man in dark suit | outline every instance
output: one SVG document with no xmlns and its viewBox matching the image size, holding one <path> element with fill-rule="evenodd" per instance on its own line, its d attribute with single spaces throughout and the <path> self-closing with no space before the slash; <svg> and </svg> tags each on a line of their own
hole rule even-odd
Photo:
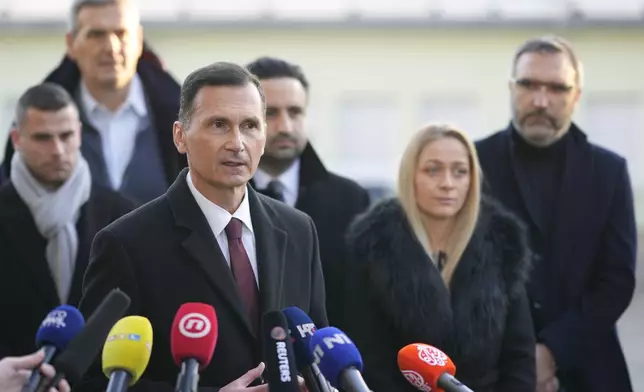
<svg viewBox="0 0 644 392">
<path fill-rule="evenodd" d="M 187 154 L 188 166 L 164 195 L 104 229 L 97 235 L 92 248 L 91 264 L 86 275 L 81 310 L 89 315 L 111 289 L 119 287 L 131 297 L 130 313 L 147 317 L 154 327 L 154 350 L 145 374 L 132 390 L 162 392 L 173 390 L 179 368 L 173 363 L 170 348 L 170 330 L 175 313 L 184 302 L 200 302 L 213 305 L 218 315 L 218 341 L 211 363 L 200 375 L 200 391 L 216 391 L 242 375 L 245 381 L 259 376 L 261 368 L 252 369 L 262 360 L 258 326 L 260 313 L 295 305 L 307 312 L 318 326 L 328 325 L 324 304 L 324 285 L 318 253 L 318 242 L 314 224 L 307 215 L 254 191 L 247 185 L 256 169 L 265 146 L 265 101 L 259 81 L 243 67 L 225 62 L 210 65 L 195 71 L 186 78 L 182 87 L 179 118 L 174 127 L 174 142 L 179 152 Z M 103 390 L 107 381 L 98 368 L 94 368 L 83 391 Z M 246 390 L 247 381 L 242 387 L 227 385 L 221 392 Z M 265 385 L 252 391 L 268 391 Z"/>
<path fill-rule="evenodd" d="M 545 37 L 528 41 L 516 52 L 510 88 L 513 116 L 508 128 L 478 142 L 477 148 L 488 190 L 529 224 L 532 248 L 536 255 L 530 286 L 533 319 L 538 342 L 536 350 L 539 391 L 556 391 L 559 383 L 564 392 L 632 391 L 627 368 L 616 330 L 616 323 L 630 303 L 635 287 L 636 233 L 633 196 L 625 159 L 588 141 L 584 133 L 570 120 L 581 93 L 581 66 L 570 46 L 561 38 Z"/>
<path fill-rule="evenodd" d="M 0 357 L 26 355 L 36 350 L 35 339 L 37 330 L 49 311 L 61 304 L 77 305 L 80 298 L 82 280 L 88 261 L 91 243 L 96 233 L 108 224 L 133 209 L 135 204 L 115 192 L 91 183 L 91 177 L 87 164 L 80 154 L 80 125 L 78 112 L 70 95 L 58 85 L 46 83 L 29 88 L 18 100 L 16 114 L 16 126 L 11 132 L 11 139 L 17 150 L 12 159 L 13 163 L 9 181 L 0 188 L 0 307 L 8 318 L 0 326 Z"/>
<path fill-rule="evenodd" d="M 74 0 L 71 7 L 71 22 L 66 37 L 67 52 L 61 62 L 44 80 L 63 86 L 74 97 L 80 110 L 83 127 L 81 152 L 89 165 L 94 182 L 118 191 L 139 203 L 144 203 L 162 194 L 186 165 L 185 157 L 177 152 L 172 142 L 171 131 L 179 105 L 180 86 L 165 69 L 158 58 L 144 42 L 139 13 L 133 0 Z M 8 141 L 5 151 L 3 166 L 0 170 L 0 180 L 10 172 L 13 147 Z"/>
<path fill-rule="evenodd" d="M 342 285 L 344 236 L 349 224 L 356 215 L 366 210 L 370 201 L 368 192 L 353 181 L 327 171 L 308 140 L 305 126 L 309 97 L 309 83 L 299 66 L 274 58 L 262 57 L 247 65 L 247 69 L 259 78 L 266 96 L 267 137 L 266 150 L 251 184 L 261 192 L 286 203 L 308 214 L 315 223 L 320 243 L 320 253 L 326 285 L 326 303 L 329 320 L 333 324 L 338 324 L 343 300 L 340 294 Z"/>
</svg>

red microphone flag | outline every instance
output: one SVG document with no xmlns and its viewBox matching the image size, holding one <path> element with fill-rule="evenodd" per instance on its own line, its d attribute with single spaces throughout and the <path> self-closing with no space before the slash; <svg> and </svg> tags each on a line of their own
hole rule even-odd
<svg viewBox="0 0 644 392">
<path fill-rule="evenodd" d="M 185 359 L 194 358 L 199 362 L 199 370 L 203 370 L 210 363 L 216 345 L 218 334 L 218 327 L 216 314 L 214 308 L 209 305 L 201 303 L 185 303 L 179 309 L 176 314 L 172 325 L 171 336 L 171 350 L 174 361 L 179 367 Z"/>
</svg>

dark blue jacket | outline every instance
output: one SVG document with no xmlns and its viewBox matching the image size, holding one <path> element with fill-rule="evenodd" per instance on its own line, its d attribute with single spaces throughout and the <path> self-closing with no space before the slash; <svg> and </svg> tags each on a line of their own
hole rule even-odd
<svg viewBox="0 0 644 392">
<path fill-rule="evenodd" d="M 568 382 L 568 391 L 603 392 L 615 391 L 628 392 L 632 390 L 626 363 L 616 331 L 616 323 L 631 302 L 635 285 L 635 268 L 637 241 L 632 188 L 625 159 L 608 150 L 590 143 L 582 131 L 572 124 L 563 162 L 561 186 L 552 229 L 545 229 L 538 224 L 539 218 L 526 176 L 517 164 L 511 126 L 476 143 L 484 177 L 484 188 L 519 216 L 529 227 L 532 248 L 537 257 L 531 278 L 529 294 L 537 338 L 553 352 L 562 378 Z"/>
</svg>

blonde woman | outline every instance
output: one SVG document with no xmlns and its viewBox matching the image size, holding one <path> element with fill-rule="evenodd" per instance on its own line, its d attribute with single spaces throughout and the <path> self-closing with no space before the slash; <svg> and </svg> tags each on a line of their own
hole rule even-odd
<svg viewBox="0 0 644 392">
<path fill-rule="evenodd" d="M 523 226 L 498 204 L 481 196 L 480 169 L 474 145 L 463 132 L 448 125 L 431 124 L 424 127 L 412 138 L 403 156 L 399 172 L 398 197 L 381 202 L 356 220 L 348 232 L 347 286 L 344 293 L 345 305 L 342 327 L 358 346 L 365 363 L 364 373 L 367 383 L 376 392 L 415 391 L 398 370 L 397 351 L 406 345 L 418 342 L 430 344 L 445 351 L 456 364 L 458 379 L 477 392 L 535 392 L 534 334 L 524 286 L 529 270 L 529 255 Z"/>
</svg>

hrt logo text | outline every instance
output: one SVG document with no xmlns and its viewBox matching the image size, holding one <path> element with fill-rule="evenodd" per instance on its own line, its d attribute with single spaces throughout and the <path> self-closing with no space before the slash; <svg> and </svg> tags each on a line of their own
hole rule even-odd
<svg viewBox="0 0 644 392">
<path fill-rule="evenodd" d="M 315 324 L 313 323 L 309 323 L 305 324 L 297 325 L 297 329 L 301 337 L 302 338 L 306 338 L 308 334 L 308 336 L 313 336 L 313 334 L 316 330 Z"/>
</svg>

